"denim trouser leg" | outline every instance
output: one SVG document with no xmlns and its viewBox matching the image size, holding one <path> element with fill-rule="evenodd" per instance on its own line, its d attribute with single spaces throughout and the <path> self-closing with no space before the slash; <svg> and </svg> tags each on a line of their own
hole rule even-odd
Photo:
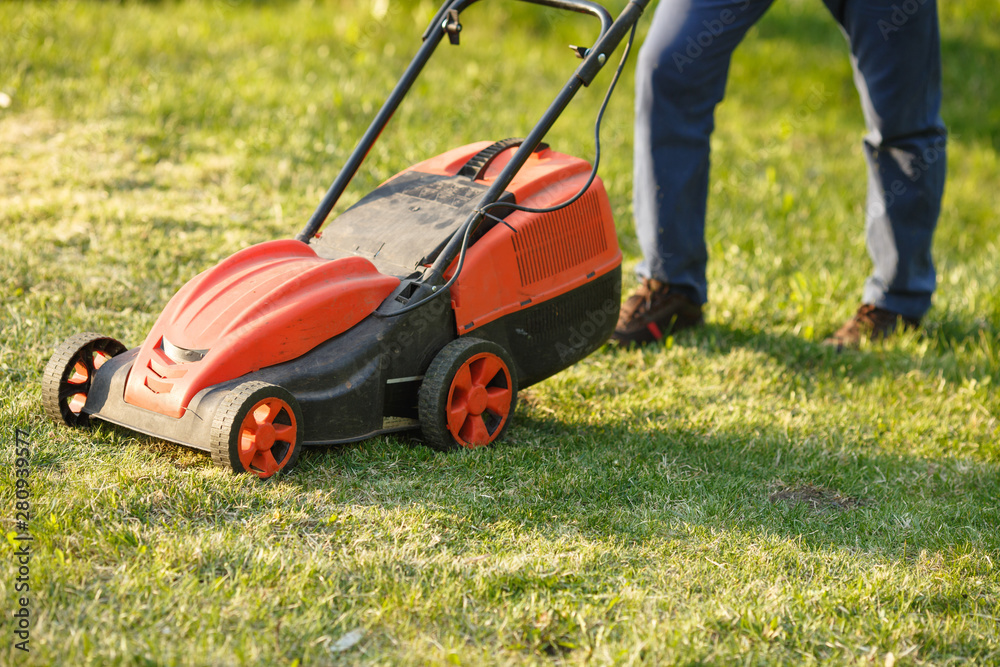
<svg viewBox="0 0 1000 667">
<path fill-rule="evenodd" d="M 864 143 L 868 165 L 867 243 L 875 268 L 865 287 L 863 300 L 910 317 L 919 319 L 927 309 L 936 283 L 930 248 L 943 190 L 945 161 L 945 131 L 940 119 L 940 62 L 936 0 L 824 0 L 847 36 L 868 130 Z M 731 54 L 747 31 L 770 6 L 771 0 L 661 0 L 637 63 L 634 195 L 635 223 L 644 258 L 637 269 L 640 276 L 660 279 L 702 304 L 708 298 L 705 271 L 707 256 L 704 234 L 709 168 L 709 138 L 714 126 L 714 109 L 724 94 Z"/>
<path fill-rule="evenodd" d="M 636 270 L 640 277 L 662 280 L 698 303 L 707 301 L 706 263 L 707 255 L 704 233 L 709 172 L 709 139 L 714 126 L 714 109 L 724 96 L 731 55 L 746 33 L 771 4 L 772 0 L 660 0 L 636 64 L 636 104 L 633 196 L 636 230 L 644 258 Z"/>
<path fill-rule="evenodd" d="M 868 193 L 866 205 L 866 238 L 874 269 L 865 284 L 863 300 L 910 318 L 920 319 L 929 308 L 937 279 L 931 253 L 932 238 L 939 215 L 944 186 L 946 163 L 946 130 L 940 117 L 941 95 L 940 43 L 936 0 L 824 0 L 840 23 L 849 41 L 856 82 L 868 129 L 863 143 L 868 167 Z"/>
</svg>

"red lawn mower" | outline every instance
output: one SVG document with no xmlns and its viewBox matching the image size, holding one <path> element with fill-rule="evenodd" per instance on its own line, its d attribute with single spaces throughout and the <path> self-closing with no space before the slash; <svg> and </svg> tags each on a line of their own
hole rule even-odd
<svg viewBox="0 0 1000 667">
<path fill-rule="evenodd" d="M 592 49 L 574 47 L 583 61 L 526 139 L 481 142 L 457 148 L 404 170 L 348 208 L 322 235 L 318 231 L 441 39 L 458 44 L 461 12 L 476 0 L 448 0 L 435 16 L 416 55 L 302 232 L 294 239 L 267 242 L 244 249 L 189 281 L 170 301 L 141 346 L 130 350 L 113 338 L 82 332 L 59 345 L 43 373 L 43 405 L 52 420 L 79 427 L 95 418 L 210 453 L 218 465 L 266 478 L 295 464 L 304 446 L 346 443 L 396 431 L 419 429 L 428 445 L 440 449 L 487 446 L 501 437 L 512 419 L 518 391 L 572 365 L 598 348 L 613 331 L 621 293 L 621 257 L 607 195 L 594 165 L 551 149 L 541 141 L 580 87 L 590 83 L 635 24 L 649 0 L 631 1 L 614 22 L 604 7 L 585 0 L 527 0 L 531 3 L 593 15 L 601 21 L 601 34 Z M 604 105 L 622 71 L 619 65 Z"/>
</svg>

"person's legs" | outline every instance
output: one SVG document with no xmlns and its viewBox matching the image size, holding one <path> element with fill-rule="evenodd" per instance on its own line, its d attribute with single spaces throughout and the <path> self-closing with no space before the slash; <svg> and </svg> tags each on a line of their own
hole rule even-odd
<svg viewBox="0 0 1000 667">
<path fill-rule="evenodd" d="M 940 44 L 936 0 L 823 0 L 844 30 L 850 44 L 855 77 L 868 129 L 864 144 L 868 168 L 868 194 L 866 208 L 866 239 L 875 270 L 866 282 L 862 302 L 893 312 L 911 321 L 918 321 L 929 308 L 937 277 L 931 255 L 932 238 L 940 211 L 945 178 L 946 130 L 940 117 L 941 91 Z"/>
<path fill-rule="evenodd" d="M 706 264 L 707 254 L 704 233 L 709 172 L 709 139 L 714 126 L 714 109 L 724 96 L 731 55 L 749 28 L 762 16 L 773 0 L 660 0 L 636 65 L 635 148 L 633 189 L 635 226 L 644 257 L 637 270 L 639 277 L 669 284 L 671 292 L 679 293 L 699 305 L 707 300 Z"/>
</svg>

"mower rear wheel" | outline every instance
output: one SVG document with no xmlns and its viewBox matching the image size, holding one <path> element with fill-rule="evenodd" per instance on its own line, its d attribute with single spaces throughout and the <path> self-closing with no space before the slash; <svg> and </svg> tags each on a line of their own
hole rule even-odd
<svg viewBox="0 0 1000 667">
<path fill-rule="evenodd" d="M 44 411 L 53 420 L 75 428 L 89 425 L 90 417 L 83 411 L 92 383 L 94 373 L 108 360 L 127 350 L 125 346 L 113 338 L 89 332 L 74 335 L 57 346 L 44 371 L 42 382 L 42 400 Z"/>
<path fill-rule="evenodd" d="M 291 393 L 279 386 L 257 381 L 250 381 L 239 385 L 224 397 L 216 411 L 211 431 L 210 452 L 216 465 L 241 473 L 247 472 L 262 478 L 267 478 L 282 470 L 289 470 L 297 463 L 302 449 L 303 427 L 302 414 L 298 403 Z"/>
<path fill-rule="evenodd" d="M 418 408 L 421 427 L 425 441 L 433 448 L 441 450 L 453 450 L 460 447 L 475 448 L 490 445 L 501 437 L 509 425 L 516 404 L 517 384 L 512 361 L 506 350 L 497 344 L 477 338 L 464 337 L 452 341 L 441 350 L 430 365 L 420 388 Z"/>
</svg>

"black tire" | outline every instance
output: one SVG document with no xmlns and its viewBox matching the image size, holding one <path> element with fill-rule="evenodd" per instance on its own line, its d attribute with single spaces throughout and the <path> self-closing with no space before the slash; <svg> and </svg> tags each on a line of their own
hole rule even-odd
<svg viewBox="0 0 1000 667">
<path fill-rule="evenodd" d="M 487 446 L 501 438 L 509 426 L 516 406 L 517 392 L 517 377 L 511 357 L 503 347 L 489 341 L 464 336 L 451 342 L 436 355 L 427 371 L 419 391 L 418 411 L 423 437 L 428 445 L 441 451 Z"/>
<path fill-rule="evenodd" d="M 210 439 L 210 453 L 215 464 L 238 473 L 251 473 L 263 479 L 294 467 L 300 457 L 304 430 L 302 414 L 297 400 L 282 387 L 258 381 L 248 381 L 236 387 L 222 399 L 214 416 Z M 253 439 L 248 448 L 240 448 L 244 436 Z M 256 442 L 258 437 L 264 438 L 261 443 Z"/>
<path fill-rule="evenodd" d="M 42 402 L 45 413 L 53 421 L 73 427 L 84 427 L 89 425 L 90 417 L 82 410 L 92 384 L 93 375 L 104 362 L 126 350 L 124 345 L 113 338 L 89 332 L 74 335 L 57 346 L 44 371 L 42 381 Z"/>
</svg>

